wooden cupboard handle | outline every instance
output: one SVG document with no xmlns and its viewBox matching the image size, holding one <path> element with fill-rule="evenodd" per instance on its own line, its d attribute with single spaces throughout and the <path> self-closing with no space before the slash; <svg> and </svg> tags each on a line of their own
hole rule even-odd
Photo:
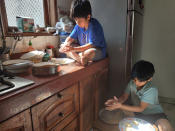
<svg viewBox="0 0 175 131">
<path fill-rule="evenodd" d="M 64 113 L 60 112 L 58 115 L 58 116 L 63 117 L 64 117 Z"/>
<path fill-rule="evenodd" d="M 63 94 L 62 96 L 59 92 L 57 95 L 58 98 L 63 98 Z"/>
</svg>

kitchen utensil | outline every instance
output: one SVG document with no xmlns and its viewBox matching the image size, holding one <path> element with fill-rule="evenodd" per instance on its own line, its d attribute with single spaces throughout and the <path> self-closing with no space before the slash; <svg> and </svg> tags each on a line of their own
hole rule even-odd
<svg viewBox="0 0 175 131">
<path fill-rule="evenodd" d="M 51 61 L 52 62 L 56 64 L 64 65 L 73 63 L 74 61 L 75 63 L 75 60 L 68 58 L 52 58 Z"/>
<path fill-rule="evenodd" d="M 41 62 L 43 57 L 45 53 L 43 51 L 39 51 L 35 50 L 36 51 L 32 51 L 24 54 L 19 58 L 25 60 L 29 60 L 35 63 L 37 63 Z"/>
<path fill-rule="evenodd" d="M 152 126 L 154 125 L 152 125 L 148 122 L 144 120 L 137 118 L 129 117 L 127 118 L 126 118 L 119 122 L 119 127 L 120 131 L 156 131 L 156 129 Z"/>
<path fill-rule="evenodd" d="M 56 28 L 54 27 L 47 27 L 46 30 L 48 33 L 52 33 L 56 32 Z"/>
<path fill-rule="evenodd" d="M 33 64 L 32 69 L 32 71 L 33 75 L 38 76 L 45 76 L 54 75 L 58 73 L 59 66 L 60 65 L 49 62 L 41 62 L 39 63 Z"/>
<path fill-rule="evenodd" d="M 15 59 L 13 60 L 9 60 L 2 63 L 4 70 L 5 68 L 8 72 L 15 73 L 20 73 L 27 72 L 30 67 L 31 67 L 32 63 L 32 62 L 28 60 Z"/>
<path fill-rule="evenodd" d="M 2 63 L 4 66 L 10 66 L 8 67 L 13 66 L 13 68 L 17 68 L 15 67 L 20 68 L 22 67 L 27 65 L 25 64 L 29 65 L 27 64 L 31 64 L 31 61 L 27 60 L 17 59 L 12 59 L 14 60 L 9 60 Z"/>
<path fill-rule="evenodd" d="M 104 108 L 100 110 L 99 115 L 100 120 L 101 120 L 105 123 L 112 125 L 114 125 L 118 124 L 120 120 L 122 120 L 125 116 L 124 112 L 118 109 L 119 110 L 115 110 L 111 111 L 105 110 L 105 108 Z"/>
</svg>

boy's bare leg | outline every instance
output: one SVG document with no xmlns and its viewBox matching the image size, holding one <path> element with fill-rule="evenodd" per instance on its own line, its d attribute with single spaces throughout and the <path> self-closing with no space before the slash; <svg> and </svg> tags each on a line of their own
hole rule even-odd
<svg viewBox="0 0 175 131">
<path fill-rule="evenodd" d="M 80 54 L 80 60 L 82 65 L 87 65 L 88 61 L 94 60 L 93 59 L 95 56 L 95 51 L 93 50 L 87 50 L 81 53 Z"/>
<path fill-rule="evenodd" d="M 68 56 L 80 63 L 81 63 L 80 56 L 75 52 L 66 52 L 67 56 Z"/>
<path fill-rule="evenodd" d="M 171 125 L 167 119 L 160 119 L 156 121 L 155 125 L 158 127 L 159 131 L 174 131 L 174 130 Z"/>
<path fill-rule="evenodd" d="M 87 66 L 88 61 L 94 60 L 93 59 L 95 56 L 95 51 L 91 49 L 89 49 L 79 54 L 75 53 L 77 52 L 73 52 L 69 51 L 71 52 L 66 52 L 67 56 L 75 60 L 85 66 L 86 64 Z"/>
</svg>

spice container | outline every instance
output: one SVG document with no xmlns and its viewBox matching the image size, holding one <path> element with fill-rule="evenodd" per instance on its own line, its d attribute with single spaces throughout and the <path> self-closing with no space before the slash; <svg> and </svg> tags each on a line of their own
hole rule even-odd
<svg viewBox="0 0 175 131">
<path fill-rule="evenodd" d="M 53 45 L 49 45 L 46 47 L 46 51 L 49 55 L 51 59 L 53 56 L 53 50 L 54 46 Z"/>
</svg>

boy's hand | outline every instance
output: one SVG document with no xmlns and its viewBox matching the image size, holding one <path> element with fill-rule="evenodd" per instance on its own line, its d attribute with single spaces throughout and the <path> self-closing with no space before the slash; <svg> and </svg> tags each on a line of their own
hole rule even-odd
<svg viewBox="0 0 175 131">
<path fill-rule="evenodd" d="M 65 47 L 65 52 L 72 51 L 74 50 L 74 47 L 68 45 L 68 46 Z"/>
<path fill-rule="evenodd" d="M 65 47 L 66 49 L 67 44 L 61 44 L 60 47 L 59 52 L 64 53 L 65 51 Z"/>
<path fill-rule="evenodd" d="M 119 103 L 114 103 L 114 104 L 106 107 L 105 109 L 111 111 L 115 110 L 116 109 L 120 109 L 122 105 L 122 104 L 118 102 Z"/>
<path fill-rule="evenodd" d="M 59 50 L 59 51 L 63 53 L 74 50 L 74 48 L 73 47 L 69 45 L 63 44 Z"/>
<path fill-rule="evenodd" d="M 115 95 L 113 98 L 114 99 L 110 99 L 105 102 L 106 107 L 107 106 L 110 106 L 116 103 L 118 103 L 118 99 Z"/>
<path fill-rule="evenodd" d="M 105 101 L 105 105 L 108 106 L 104 109 L 111 111 L 117 109 L 119 109 L 121 106 L 121 102 L 120 104 L 116 96 L 115 95 L 113 99 L 109 99 L 106 103 Z"/>
</svg>

